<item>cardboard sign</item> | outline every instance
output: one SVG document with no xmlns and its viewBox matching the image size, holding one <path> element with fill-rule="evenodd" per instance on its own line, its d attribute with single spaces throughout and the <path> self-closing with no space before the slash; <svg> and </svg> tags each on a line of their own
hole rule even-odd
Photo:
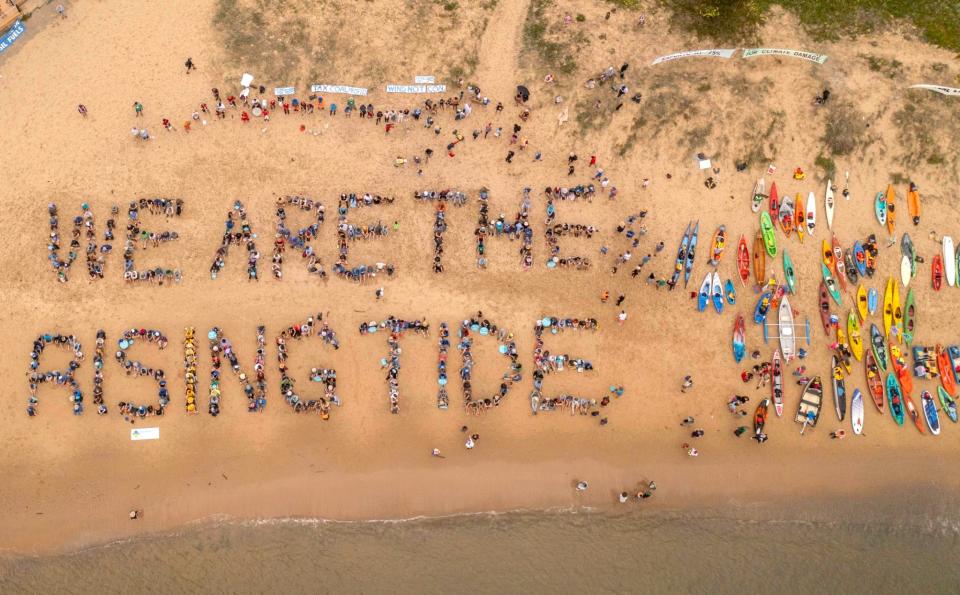
<svg viewBox="0 0 960 595">
<path fill-rule="evenodd" d="M 160 436 L 160 431 L 159 427 L 151 427 L 145 428 L 131 429 L 131 441 L 152 440 L 159 440 Z"/>
<path fill-rule="evenodd" d="M 284 96 L 293 95 L 295 92 L 295 87 L 278 87 L 274 89 L 275 96 Z"/>
<path fill-rule="evenodd" d="M 690 57 L 716 57 L 730 59 L 737 50 L 735 49 L 717 49 L 695 50 L 680 52 L 658 57 L 650 65 L 655 65 L 678 59 Z"/>
<path fill-rule="evenodd" d="M 799 58 L 815 62 L 819 64 L 825 63 L 829 56 L 799 50 L 768 48 L 752 48 L 743 50 L 742 57 L 747 58 L 766 55 L 775 55 L 789 57 Z"/>
<path fill-rule="evenodd" d="M 311 92 L 316 93 L 337 93 L 353 95 L 365 96 L 369 93 L 367 88 L 356 87 L 343 85 L 313 84 L 310 88 Z"/>
</svg>

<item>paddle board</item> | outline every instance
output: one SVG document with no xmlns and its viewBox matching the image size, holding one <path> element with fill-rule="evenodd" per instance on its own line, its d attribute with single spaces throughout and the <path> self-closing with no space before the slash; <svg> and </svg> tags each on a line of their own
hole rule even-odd
<svg viewBox="0 0 960 595">
<path fill-rule="evenodd" d="M 859 435 L 862 433 L 864 421 L 864 409 L 862 393 L 859 389 L 854 389 L 854 390 L 851 400 L 851 418 L 852 428 L 855 435 Z"/>
<path fill-rule="evenodd" d="M 832 186 L 832 181 L 828 179 L 826 186 L 825 197 L 825 212 L 828 228 L 832 229 L 835 205 L 834 194 Z"/>
<path fill-rule="evenodd" d="M 953 241 L 951 236 L 944 236 L 942 240 L 943 264 L 946 281 L 949 286 L 955 286 L 957 268 Z"/>
</svg>

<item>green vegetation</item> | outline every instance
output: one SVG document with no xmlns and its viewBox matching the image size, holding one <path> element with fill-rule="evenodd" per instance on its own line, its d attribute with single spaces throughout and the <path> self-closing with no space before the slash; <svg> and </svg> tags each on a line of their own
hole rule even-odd
<svg viewBox="0 0 960 595">
<path fill-rule="evenodd" d="M 864 115 L 855 108 L 852 103 L 840 101 L 831 102 L 826 120 L 826 129 L 822 140 L 833 156 L 844 156 L 852 154 L 857 150 L 865 147 L 872 142 L 867 133 L 867 124 Z"/>
<path fill-rule="evenodd" d="M 859 57 L 867 61 L 869 69 L 872 71 L 881 73 L 888 78 L 894 79 L 903 76 L 903 63 L 896 59 L 889 60 L 884 58 L 873 55 L 862 54 L 858 54 Z"/>
<path fill-rule="evenodd" d="M 552 4 L 553 0 L 531 0 L 523 30 L 523 37 L 524 49 L 529 52 L 534 53 L 539 57 L 540 61 L 551 69 L 563 74 L 570 74 L 577 70 L 577 63 L 574 57 L 576 50 L 574 41 L 561 42 L 548 36 L 547 10 Z"/>
<path fill-rule="evenodd" d="M 821 169 L 823 173 L 823 178 L 828 179 L 832 179 L 836 178 L 836 165 L 833 159 L 826 157 L 821 154 L 816 157 L 815 166 Z"/>
</svg>

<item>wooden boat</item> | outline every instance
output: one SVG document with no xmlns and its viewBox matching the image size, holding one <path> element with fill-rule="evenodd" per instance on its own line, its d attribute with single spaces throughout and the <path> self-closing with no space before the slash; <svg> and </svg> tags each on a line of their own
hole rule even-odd
<svg viewBox="0 0 960 595">
<path fill-rule="evenodd" d="M 844 277 L 845 273 L 844 257 L 842 248 L 835 234 L 832 239 L 832 247 L 834 255 L 834 267 L 840 286 L 843 291 L 846 291 L 846 282 Z"/>
<path fill-rule="evenodd" d="M 913 422 L 915 426 L 921 434 L 925 433 L 924 424 L 920 414 L 912 400 L 911 396 L 904 391 L 903 398 L 909 417 Z"/>
<path fill-rule="evenodd" d="M 835 280 L 826 266 L 822 264 L 822 271 L 823 281 L 832 299 L 839 305 L 841 305 L 841 295 L 837 287 Z"/>
<path fill-rule="evenodd" d="M 891 327 L 893 326 L 894 307 L 893 302 L 893 288 L 895 283 L 892 278 L 888 278 L 884 298 L 883 322 L 884 326 L 884 335 L 889 336 Z"/>
<path fill-rule="evenodd" d="M 865 278 L 867 275 L 867 270 L 866 266 L 867 260 L 865 251 L 861 243 L 858 239 L 853 246 L 853 257 L 855 266 L 860 276 Z"/>
<path fill-rule="evenodd" d="M 894 420 L 898 425 L 902 426 L 904 421 L 904 407 L 902 395 L 898 382 L 894 374 L 890 372 L 887 377 L 886 382 L 887 396 L 890 407 L 891 414 Z"/>
<path fill-rule="evenodd" d="M 734 285 L 731 279 L 727 279 L 724 286 L 725 292 L 726 300 L 729 305 L 735 305 L 736 301 L 736 293 Z"/>
<path fill-rule="evenodd" d="M 724 306 L 724 298 L 722 286 L 719 275 L 715 270 L 712 276 L 712 299 L 714 307 L 718 314 L 722 313 Z"/>
<path fill-rule="evenodd" d="M 887 216 L 886 199 L 884 193 L 878 192 L 875 197 L 875 214 L 877 219 L 881 226 L 885 226 L 887 222 Z"/>
<path fill-rule="evenodd" d="M 942 386 L 938 386 L 937 389 L 943 412 L 948 416 L 953 423 L 958 423 L 958 409 L 956 400 L 944 390 Z"/>
<path fill-rule="evenodd" d="M 884 410 L 884 404 L 883 399 L 884 395 L 883 382 L 880 371 L 875 357 L 871 351 L 866 351 L 864 361 L 867 386 L 870 394 L 879 412 L 882 414 Z"/>
<path fill-rule="evenodd" d="M 737 252 L 737 266 L 738 274 L 742 284 L 745 286 L 746 282 L 749 277 L 750 259 L 747 243 L 744 235 L 741 235 Z"/>
<path fill-rule="evenodd" d="M 772 360 L 772 375 L 771 392 L 776 414 L 778 417 L 782 416 L 783 408 L 783 380 L 781 359 L 780 350 L 775 350 Z"/>
<path fill-rule="evenodd" d="M 692 231 L 690 237 L 689 245 L 687 249 L 686 263 L 684 271 L 684 285 L 686 288 L 694 264 L 696 249 L 698 241 L 699 226 L 699 222 L 698 220 Z"/>
<path fill-rule="evenodd" d="M 726 242 L 726 229 L 725 225 L 720 225 L 714 235 L 712 246 L 711 257 L 708 263 L 713 266 L 717 266 L 725 248 Z"/>
<path fill-rule="evenodd" d="M 758 286 L 764 286 L 766 278 L 765 271 L 765 260 L 766 256 L 762 234 L 759 230 L 755 238 L 753 249 L 753 258 L 754 278 Z"/>
<path fill-rule="evenodd" d="M 819 376 L 815 376 L 809 380 L 805 386 L 801 396 L 795 421 L 804 425 L 801 434 L 808 426 L 815 427 L 819 419 L 822 402 L 822 383 Z"/>
<path fill-rule="evenodd" d="M 864 411 L 863 398 L 860 389 L 854 389 L 851 401 L 851 423 L 853 431 L 855 435 L 860 435 L 862 432 L 864 420 Z"/>
<path fill-rule="evenodd" d="M 779 219 L 780 203 L 776 184 L 774 181 L 771 185 L 769 197 L 769 214 L 772 221 L 778 221 Z"/>
<path fill-rule="evenodd" d="M 920 196 L 916 185 L 911 181 L 907 195 L 908 210 L 912 221 L 915 226 L 919 225 L 921 213 Z"/>
<path fill-rule="evenodd" d="M 935 291 L 940 291 L 942 285 L 944 273 L 942 256 L 938 254 L 933 257 L 931 268 L 932 282 L 932 286 Z"/>
<path fill-rule="evenodd" d="M 765 249 L 768 254 L 772 257 L 776 256 L 777 252 L 777 246 L 774 227 L 768 213 L 762 212 L 760 216 L 760 227 Z"/>
<path fill-rule="evenodd" d="M 914 386 L 910 368 L 907 364 L 906 357 L 901 351 L 898 345 L 891 342 L 889 346 L 890 356 L 890 363 L 899 380 L 901 388 L 906 396 L 912 394 Z"/>
<path fill-rule="evenodd" d="M 790 294 L 796 294 L 796 277 L 792 261 L 786 249 L 783 249 L 783 264 L 786 286 Z"/>
<path fill-rule="evenodd" d="M 743 359 L 745 351 L 745 323 L 743 315 L 738 315 L 733 330 L 733 352 L 736 364 L 738 363 Z"/>
<path fill-rule="evenodd" d="M 937 407 L 931 394 L 929 391 L 923 391 L 921 395 L 921 405 L 927 425 L 932 435 L 936 436 L 940 434 L 940 422 Z"/>
<path fill-rule="evenodd" d="M 895 191 L 892 185 L 888 185 L 885 198 L 887 211 L 886 226 L 889 233 L 893 235 L 895 227 L 896 212 L 895 197 Z"/>
<path fill-rule="evenodd" d="M 795 226 L 798 237 L 802 244 L 804 237 L 806 230 L 806 212 L 804 200 L 801 194 L 797 192 L 795 199 L 795 220 L 796 224 Z"/>
<path fill-rule="evenodd" d="M 884 337 L 875 324 L 871 324 L 871 345 L 875 359 L 880 369 L 883 371 L 887 371 L 887 355 Z"/>
<path fill-rule="evenodd" d="M 755 411 L 754 424 L 754 435 L 758 437 L 762 436 L 768 413 L 768 409 L 770 404 L 770 399 L 763 399 L 758 405 Z"/>
<path fill-rule="evenodd" d="M 912 288 L 908 291 L 904 307 L 903 338 L 907 345 L 912 344 L 915 332 L 916 318 L 916 307 L 913 290 Z"/>
<path fill-rule="evenodd" d="M 796 355 L 796 338 L 794 332 L 794 320 L 792 310 L 788 299 L 784 296 L 778 308 L 779 334 L 782 356 L 787 363 Z"/>
<path fill-rule="evenodd" d="M 867 292 L 864 286 L 861 283 L 858 288 L 856 296 L 857 298 L 857 311 L 861 321 L 865 320 L 868 314 L 868 303 Z"/>
<path fill-rule="evenodd" d="M 851 310 L 848 315 L 847 326 L 850 348 L 851 352 L 858 361 L 862 361 L 863 353 L 863 344 L 860 325 L 856 314 Z"/>
<path fill-rule="evenodd" d="M 710 271 L 705 276 L 699 291 L 697 305 L 698 312 L 702 312 L 705 310 L 710 299 L 712 285 L 713 275 Z"/>
<path fill-rule="evenodd" d="M 942 386 L 951 396 L 956 396 L 957 392 L 957 383 L 953 368 L 951 364 L 951 359 L 947 350 L 945 350 L 941 344 L 937 344 L 936 347 L 937 362 Z"/>
<path fill-rule="evenodd" d="M 876 288 L 870 288 L 868 291 L 868 311 L 870 315 L 876 314 L 878 307 L 879 303 L 878 294 Z"/>
<path fill-rule="evenodd" d="M 819 308 L 822 322 L 825 331 L 829 336 L 831 325 L 830 318 L 831 318 L 829 298 L 827 289 L 823 280 L 822 282 L 821 280 L 819 288 Z"/>
<path fill-rule="evenodd" d="M 754 314 L 754 321 L 758 324 L 764 324 L 769 307 L 772 295 L 772 292 L 768 291 L 762 294 L 757 303 Z"/>
<path fill-rule="evenodd" d="M 786 237 L 788 238 L 794 229 L 795 223 L 795 212 L 793 199 L 788 194 L 783 200 L 780 206 L 779 215 L 779 221 Z"/>
<path fill-rule="evenodd" d="M 677 254 L 675 269 L 672 276 L 670 284 L 672 288 L 678 282 L 679 278 L 683 271 L 686 260 L 687 251 L 690 241 L 691 225 L 689 222 L 685 231 L 679 248 Z"/>
<path fill-rule="evenodd" d="M 942 237 L 942 248 L 944 273 L 948 286 L 955 286 L 957 267 L 953 239 L 949 236 Z"/>
<path fill-rule="evenodd" d="M 846 414 L 846 392 L 842 368 L 838 358 L 835 354 L 832 358 L 832 383 L 834 395 L 835 410 L 839 420 L 843 421 Z"/>
<path fill-rule="evenodd" d="M 762 176 L 756 183 L 753 192 L 751 210 L 756 213 L 760 210 L 763 199 L 766 198 L 765 191 L 765 180 Z"/>
<path fill-rule="evenodd" d="M 816 227 L 817 219 L 816 200 L 814 192 L 810 191 L 807 198 L 806 204 L 807 208 L 806 221 L 808 235 L 813 236 Z"/>
<path fill-rule="evenodd" d="M 826 186 L 825 197 L 825 212 L 828 228 L 832 230 L 832 225 L 834 216 L 835 200 L 832 185 L 832 181 L 828 179 Z"/>
</svg>

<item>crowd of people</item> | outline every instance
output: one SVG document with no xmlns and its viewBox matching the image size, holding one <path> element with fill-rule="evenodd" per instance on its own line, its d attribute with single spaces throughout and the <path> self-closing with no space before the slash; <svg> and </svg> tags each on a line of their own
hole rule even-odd
<svg viewBox="0 0 960 595">
<path fill-rule="evenodd" d="M 247 400 L 247 409 L 251 412 L 260 412 L 266 407 L 265 354 L 265 327 L 261 325 L 257 329 L 257 348 L 254 365 L 254 380 L 241 368 L 238 358 L 233 349 L 232 342 L 224 336 L 221 328 L 213 327 L 208 335 L 212 367 L 209 394 L 209 401 L 208 412 L 215 417 L 220 413 L 221 391 L 221 370 L 223 359 L 226 359 L 233 371 L 238 377 L 243 386 L 243 390 Z M 312 326 L 312 318 L 306 323 Z"/>
<path fill-rule="evenodd" d="M 596 331 L 599 327 L 598 321 L 592 318 L 584 319 L 570 318 L 544 317 L 534 325 L 534 365 L 533 380 L 534 386 L 530 396 L 532 413 L 536 415 L 540 411 L 568 410 L 571 414 L 590 415 L 597 418 L 600 414 L 598 406 L 603 407 L 610 403 L 609 395 L 602 398 L 599 403 L 595 399 L 569 394 L 562 394 L 555 397 L 545 397 L 542 392 L 543 379 L 548 374 L 562 371 L 569 366 L 580 372 L 593 370 L 592 363 L 581 358 L 574 358 L 568 355 L 554 355 L 544 348 L 543 332 L 557 334 L 568 329 L 583 331 Z M 611 387 L 610 391 L 616 398 L 623 395 L 623 387 Z M 600 421 L 600 425 L 606 425 L 608 419 L 604 416 Z"/>
<path fill-rule="evenodd" d="M 255 237 L 244 206 L 241 201 L 236 200 L 227 215 L 224 232 L 220 246 L 216 250 L 215 257 L 210 269 L 211 279 L 216 279 L 218 274 L 225 267 L 225 260 L 231 245 L 242 245 L 246 247 L 247 253 L 247 274 L 248 280 L 258 280 L 258 263 L 260 254 L 256 247 Z"/>
<path fill-rule="evenodd" d="M 387 369 L 386 381 L 388 385 L 388 395 L 391 414 L 398 414 L 400 410 L 399 405 L 399 385 L 400 355 L 402 351 L 399 342 L 404 332 L 409 331 L 424 335 L 429 332 L 429 325 L 424 319 L 412 321 L 407 321 L 391 316 L 378 323 L 374 321 L 360 324 L 359 331 L 361 335 L 376 333 L 380 329 L 388 331 L 387 343 L 388 347 L 388 356 L 381 359 L 381 367 Z"/>
<path fill-rule="evenodd" d="M 472 414 L 481 414 L 493 407 L 498 406 L 513 384 L 522 380 L 521 367 L 514 337 L 505 329 L 499 328 L 484 317 L 481 310 L 473 317 L 462 321 L 458 332 L 459 338 L 458 348 L 461 352 L 462 358 L 460 374 L 466 412 Z M 474 333 L 480 336 L 495 336 L 499 343 L 499 352 L 510 360 L 510 369 L 503 374 L 497 393 L 490 397 L 481 399 L 474 399 L 471 380 L 474 364 L 472 353 L 473 337 Z"/>
<path fill-rule="evenodd" d="M 183 209 L 183 203 L 182 199 L 142 198 L 130 202 L 128 206 L 128 221 L 123 255 L 124 261 L 124 280 L 129 283 L 138 281 L 156 283 L 162 286 L 166 282 L 179 282 L 182 277 L 181 271 L 177 269 L 167 269 L 160 267 L 138 271 L 135 266 L 134 255 L 136 244 L 139 240 L 141 249 L 145 249 L 150 245 L 156 247 L 162 242 L 172 241 L 178 239 L 178 234 L 172 231 L 156 232 L 145 231 L 141 226 L 140 210 L 144 210 L 151 214 L 164 214 L 168 217 L 181 216 Z M 112 229 L 108 221 L 108 232 Z"/>
<path fill-rule="evenodd" d="M 61 241 L 59 233 L 59 216 L 57 207 L 55 203 L 50 203 L 48 207 L 50 234 L 48 244 L 48 257 L 59 281 L 64 282 L 68 281 L 67 272 L 79 254 L 81 247 L 80 239 L 83 235 L 88 242 L 85 250 L 88 273 L 91 278 L 103 278 L 105 256 L 111 252 L 113 246 L 108 243 L 98 246 L 95 233 L 94 216 L 86 202 L 81 205 L 82 214 L 73 219 L 73 227 L 71 232 L 70 249 L 65 259 L 60 258 Z M 107 229 L 104 236 L 106 242 L 112 241 L 114 237 L 115 220 L 112 216 L 107 223 Z M 113 215 L 118 212 L 117 207 L 113 207 Z"/>
<path fill-rule="evenodd" d="M 75 416 L 83 413 L 83 394 L 75 378 L 75 373 L 84 357 L 81 344 L 74 335 L 48 334 L 42 334 L 34 341 L 32 346 L 29 379 L 29 395 L 27 409 L 28 415 L 32 417 L 38 414 L 38 401 L 37 392 L 40 384 L 51 382 L 57 385 L 66 387 L 70 392 L 70 400 Z M 68 347 L 73 353 L 73 357 L 70 361 L 65 371 L 56 370 L 44 372 L 39 372 L 39 364 L 40 358 L 46 346 L 51 344 Z"/>
<path fill-rule="evenodd" d="M 572 200 L 585 199 L 590 201 L 595 192 L 595 187 L 591 184 L 576 186 L 572 188 L 557 188 L 545 187 L 546 205 L 546 228 L 545 237 L 550 257 L 546 263 L 549 268 L 559 267 L 564 268 L 571 267 L 577 270 L 587 270 L 592 264 L 588 257 L 575 256 L 571 257 L 560 257 L 559 238 L 563 236 L 584 237 L 589 238 L 599 230 L 593 226 L 566 223 L 560 224 L 555 223 L 556 214 L 554 200 Z"/>
<path fill-rule="evenodd" d="M 159 349 L 165 349 L 168 343 L 167 337 L 157 330 L 140 329 L 132 328 L 124 331 L 118 341 L 119 348 L 115 354 L 116 359 L 124 369 L 128 376 L 152 377 L 158 384 L 158 394 L 159 404 L 156 408 L 152 405 L 138 405 L 131 402 L 123 402 L 119 404 L 121 412 L 126 415 L 135 415 L 143 418 L 149 415 L 163 415 L 165 409 L 169 403 L 169 392 L 163 369 L 146 366 L 137 361 L 129 359 L 126 352 L 136 341 L 140 340 L 151 343 L 156 343 Z"/>
<path fill-rule="evenodd" d="M 325 219 L 325 208 L 322 202 L 301 196 L 285 196 L 277 198 L 277 228 L 275 236 L 272 269 L 273 276 L 277 279 L 282 279 L 283 254 L 288 246 L 300 253 L 302 258 L 307 259 L 307 269 L 309 273 L 317 275 L 324 280 L 327 275 L 320 258 L 316 253 L 310 242 L 316 238 Z M 295 235 L 286 225 L 287 207 L 307 212 L 314 212 L 314 221 L 306 227 L 298 229 Z"/>
<path fill-rule="evenodd" d="M 333 268 L 334 272 L 341 277 L 360 283 L 364 282 L 367 278 L 375 278 L 377 273 L 385 271 L 388 276 L 392 276 L 395 271 L 394 265 L 386 263 L 377 263 L 373 265 L 363 265 L 351 266 L 348 261 L 349 249 L 349 242 L 387 236 L 390 227 L 380 222 L 374 225 L 360 226 L 351 225 L 347 221 L 348 210 L 384 204 L 390 204 L 394 203 L 394 198 L 366 193 L 361 196 L 352 193 L 340 195 L 338 207 L 338 222 L 337 231 L 338 259 Z M 398 223 L 394 222 L 394 229 L 398 229 Z"/>
<path fill-rule="evenodd" d="M 523 199 L 512 223 L 507 222 L 504 213 L 500 213 L 496 220 L 491 221 L 489 214 L 489 193 L 485 188 L 480 190 L 479 197 L 480 206 L 477 226 L 475 230 L 477 259 L 478 268 L 486 268 L 488 261 L 486 253 L 486 239 L 492 233 L 496 238 L 505 235 L 511 240 L 522 239 L 520 251 L 522 270 L 528 270 L 532 265 L 532 241 L 533 233 L 529 223 L 530 204 L 530 188 L 526 186 L 523 190 Z"/>
<path fill-rule="evenodd" d="M 199 413 L 196 402 L 196 392 L 198 387 L 197 368 L 198 359 L 197 355 L 195 337 L 195 331 L 194 327 L 186 327 L 184 333 L 184 359 L 185 381 L 185 406 L 187 414 L 195 414 Z"/>
<path fill-rule="evenodd" d="M 313 368 L 311 372 L 311 381 L 324 383 L 325 389 L 324 396 L 320 398 L 304 400 L 294 390 L 295 380 L 290 376 L 287 364 L 287 339 L 301 340 L 316 334 L 324 344 L 338 350 L 340 346 L 339 340 L 322 313 L 318 313 L 315 318 L 311 316 L 302 324 L 293 325 L 285 329 L 276 339 L 278 354 L 278 367 L 281 375 L 280 388 L 285 400 L 297 413 L 315 411 L 323 420 L 329 420 L 331 405 L 341 405 L 336 390 L 336 374 L 334 370 Z M 265 403 L 255 399 L 259 411 Z"/>
<path fill-rule="evenodd" d="M 449 328 L 447 322 L 440 322 L 439 326 L 438 349 L 438 388 L 437 405 L 439 409 L 446 410 L 449 405 L 449 398 L 446 387 L 448 382 L 447 369 L 447 361 L 450 344 L 449 335 Z"/>
<path fill-rule="evenodd" d="M 443 264 L 443 235 L 447 231 L 446 214 L 446 203 L 451 203 L 458 207 L 464 205 L 467 200 L 467 195 L 462 192 L 451 190 L 441 191 L 415 191 L 414 196 L 415 200 L 426 201 L 435 201 L 435 216 L 433 230 L 434 254 L 432 262 L 432 269 L 434 273 L 442 273 L 444 269 Z"/>
<path fill-rule="evenodd" d="M 620 266 L 629 262 L 632 255 L 632 251 L 638 249 L 640 242 L 640 238 L 646 234 L 646 228 L 642 223 L 647 214 L 647 210 L 642 210 L 637 213 L 631 214 L 615 228 L 618 235 L 623 235 L 628 243 L 628 248 L 618 255 L 611 269 L 612 274 L 616 274 Z M 652 255 L 648 254 L 637 264 L 636 264 L 631 272 L 631 277 L 636 278 L 640 275 L 644 266 L 650 259 Z M 658 245 L 658 252 L 663 248 L 662 243 Z M 636 226 L 640 223 L 639 227 Z"/>
</svg>

